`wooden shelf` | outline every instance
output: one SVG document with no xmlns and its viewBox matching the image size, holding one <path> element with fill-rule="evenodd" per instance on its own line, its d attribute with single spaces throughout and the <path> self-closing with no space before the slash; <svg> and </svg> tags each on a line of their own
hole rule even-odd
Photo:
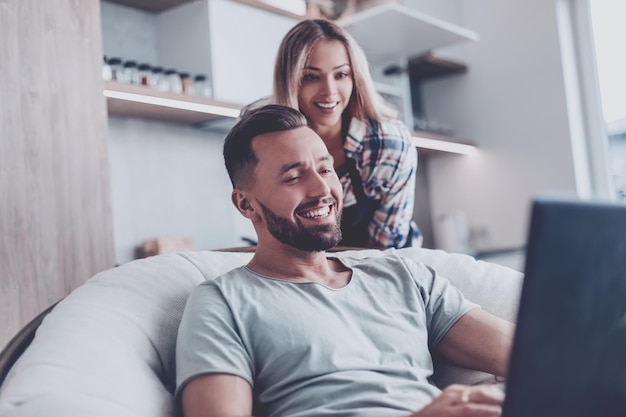
<svg viewBox="0 0 626 417">
<path fill-rule="evenodd" d="M 453 61 L 449 59 L 437 56 L 429 51 L 429 53 L 410 59 L 408 63 L 408 69 L 409 77 L 411 82 L 420 82 L 429 79 L 455 74 L 460 74 L 467 71 L 467 65 Z"/>
<path fill-rule="evenodd" d="M 385 64 L 409 59 L 429 52 L 434 49 L 466 41 L 477 41 L 479 37 L 477 33 L 398 4 L 385 4 L 360 11 L 336 22 L 348 30 L 364 50 L 370 62 L 374 64 Z"/>
<path fill-rule="evenodd" d="M 243 106 L 191 95 L 163 92 L 147 87 L 139 85 L 126 84 L 113 81 L 106 81 L 104 94 L 107 98 L 108 114 L 120 116 L 144 118 L 178 123 L 191 124 L 203 123 L 210 120 L 228 117 L 235 118 Z M 226 117 L 225 113 L 231 115 Z"/>
</svg>

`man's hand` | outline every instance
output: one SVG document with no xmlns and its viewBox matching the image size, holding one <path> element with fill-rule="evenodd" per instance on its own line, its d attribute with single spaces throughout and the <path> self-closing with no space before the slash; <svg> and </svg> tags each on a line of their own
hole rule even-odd
<svg viewBox="0 0 626 417">
<path fill-rule="evenodd" d="M 504 400 L 504 393 L 500 387 L 488 385 L 467 386 L 463 385 L 450 385 L 443 390 L 441 394 L 437 397 L 428 405 L 416 413 L 412 414 L 411 417 L 496 417 L 501 415 L 501 405 Z"/>
</svg>

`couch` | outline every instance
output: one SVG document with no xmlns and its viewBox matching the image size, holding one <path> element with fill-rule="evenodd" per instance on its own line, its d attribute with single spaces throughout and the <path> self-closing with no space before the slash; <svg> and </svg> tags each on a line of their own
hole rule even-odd
<svg viewBox="0 0 626 417">
<path fill-rule="evenodd" d="M 181 415 L 173 400 L 175 373 L 174 349 L 177 330 L 188 294 L 200 283 L 247 262 L 253 254 L 242 252 L 194 251 L 154 256 L 130 262 L 95 275 L 61 301 L 42 320 L 31 343 L 12 366 L 0 389 L 0 416 L 62 416 L 171 417 Z M 432 266 L 461 290 L 467 298 L 481 305 L 485 310 L 511 321 L 515 321 L 523 277 L 522 273 L 500 265 L 476 260 L 470 256 L 420 248 L 407 248 L 395 250 L 348 250 L 329 254 L 344 257 L 384 256 L 392 251 Z M 471 384 L 496 382 L 492 376 L 437 361 L 433 382 L 442 387 L 453 382 Z"/>
</svg>

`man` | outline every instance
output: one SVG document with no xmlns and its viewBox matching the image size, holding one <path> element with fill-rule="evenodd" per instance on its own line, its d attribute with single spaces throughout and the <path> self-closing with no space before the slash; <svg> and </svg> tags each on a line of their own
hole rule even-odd
<svg viewBox="0 0 626 417">
<path fill-rule="evenodd" d="M 325 252 L 341 241 L 342 188 L 333 167 L 333 160 L 319 136 L 307 126 L 306 119 L 298 111 L 284 106 L 268 105 L 245 114 L 226 137 L 224 148 L 225 163 L 233 185 L 232 202 L 241 214 L 252 221 L 258 236 L 258 247 L 249 264 L 199 286 L 190 297 L 180 326 L 177 347 L 177 393 L 186 417 L 295 416 L 498 416 L 503 395 L 496 387 L 452 385 L 441 392 L 427 380 L 433 371 L 429 348 L 456 364 L 504 376 L 514 326 L 487 313 L 468 301 L 447 280 L 428 267 L 395 255 L 360 260 L 328 258 Z"/>
</svg>

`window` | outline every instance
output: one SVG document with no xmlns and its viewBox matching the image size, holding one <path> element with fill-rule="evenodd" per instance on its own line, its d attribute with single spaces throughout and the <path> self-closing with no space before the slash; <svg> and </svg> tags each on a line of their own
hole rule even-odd
<svg viewBox="0 0 626 417">
<path fill-rule="evenodd" d="M 603 119 L 608 140 L 608 165 L 617 201 L 626 202 L 626 52 L 624 48 L 624 41 L 626 37 L 626 2 L 613 0 L 588 0 L 591 22 L 593 42 L 592 43 L 595 53 Z"/>
</svg>

